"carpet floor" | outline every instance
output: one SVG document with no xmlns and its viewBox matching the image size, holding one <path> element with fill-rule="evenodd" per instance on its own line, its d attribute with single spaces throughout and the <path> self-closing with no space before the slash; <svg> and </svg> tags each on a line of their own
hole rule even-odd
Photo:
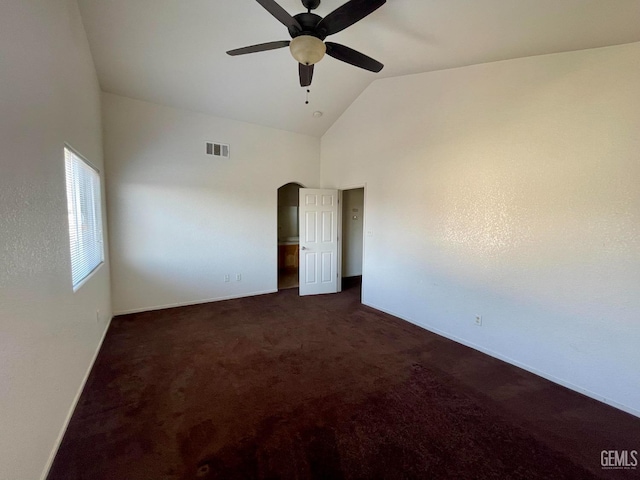
<svg viewBox="0 0 640 480">
<path fill-rule="evenodd" d="M 360 304 L 360 285 L 354 284 L 340 294 L 301 298 L 294 289 L 274 294 L 123 316 L 114 318 L 51 469 L 48 480 L 102 480 L 295 479 L 627 479 L 640 477 L 640 470 L 606 470 L 601 467 L 601 450 L 640 450 L 640 423 L 639 419 L 396 318 Z"/>
</svg>

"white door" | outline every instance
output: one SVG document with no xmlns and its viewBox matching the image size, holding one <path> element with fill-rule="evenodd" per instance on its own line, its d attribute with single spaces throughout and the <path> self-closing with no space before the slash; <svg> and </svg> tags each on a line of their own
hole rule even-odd
<svg viewBox="0 0 640 480">
<path fill-rule="evenodd" d="M 327 189 L 314 189 L 300 188 L 299 215 L 300 248 L 299 275 L 299 292 L 301 296 L 319 294 L 334 293 L 338 292 L 338 229 L 338 191 Z"/>
</svg>

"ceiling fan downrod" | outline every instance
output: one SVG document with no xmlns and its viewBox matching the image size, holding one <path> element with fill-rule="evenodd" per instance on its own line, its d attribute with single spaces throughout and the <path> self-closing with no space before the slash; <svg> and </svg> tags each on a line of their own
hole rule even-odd
<svg viewBox="0 0 640 480">
<path fill-rule="evenodd" d="M 317 9 L 321 2 L 321 0 L 302 0 L 302 1 L 303 6 L 308 10 L 309 13 L 312 9 L 313 10 Z"/>
</svg>

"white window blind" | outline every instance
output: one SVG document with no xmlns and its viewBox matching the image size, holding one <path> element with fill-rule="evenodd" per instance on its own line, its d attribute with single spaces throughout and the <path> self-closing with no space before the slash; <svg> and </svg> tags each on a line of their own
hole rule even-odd
<svg viewBox="0 0 640 480">
<path fill-rule="evenodd" d="M 101 207 L 100 180 L 99 173 L 71 149 L 65 147 L 65 159 L 67 199 L 73 291 L 77 291 L 80 285 L 104 260 Z"/>
</svg>

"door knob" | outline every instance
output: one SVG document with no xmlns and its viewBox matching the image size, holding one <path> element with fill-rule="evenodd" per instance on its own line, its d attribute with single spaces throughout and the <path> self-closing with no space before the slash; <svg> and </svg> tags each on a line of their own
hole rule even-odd
<svg viewBox="0 0 640 480">
<path fill-rule="evenodd" d="M 303 250 L 307 250 L 307 247 L 304 246 L 300 248 Z"/>
</svg>

